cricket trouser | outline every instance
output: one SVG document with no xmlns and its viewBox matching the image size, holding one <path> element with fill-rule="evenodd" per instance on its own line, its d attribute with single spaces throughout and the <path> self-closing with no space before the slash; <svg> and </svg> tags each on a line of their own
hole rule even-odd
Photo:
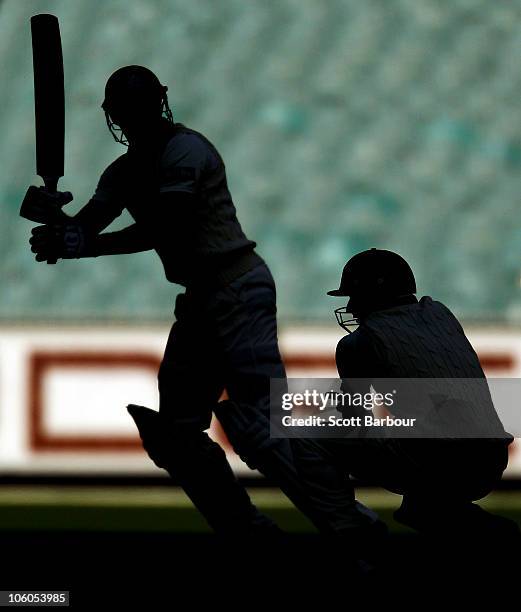
<svg viewBox="0 0 521 612">
<path fill-rule="evenodd" d="M 323 512 L 315 512 L 314 504 L 295 469 L 289 440 L 270 439 L 269 416 L 270 378 L 285 378 L 285 371 L 278 348 L 276 317 L 276 295 L 274 281 L 266 264 L 260 264 L 226 286 L 213 291 L 189 290 L 176 298 L 176 321 L 172 327 L 159 373 L 161 440 L 156 451 L 156 464 L 164 467 L 183 488 L 216 532 L 255 532 L 273 528 L 273 524 L 252 505 L 244 489 L 235 478 L 221 448 L 209 438 L 206 432 L 214 412 L 237 453 L 252 467 L 267 475 L 321 530 L 325 530 L 322 522 Z M 228 401 L 217 403 L 225 388 L 229 397 Z M 154 450 L 144 444 L 153 459 Z"/>
<path fill-rule="evenodd" d="M 340 439 L 292 440 L 294 462 L 310 496 L 318 500 L 317 506 L 323 514 L 325 523 L 334 526 L 337 534 L 365 521 L 356 505 L 353 484 L 347 476 L 353 476 L 366 482 L 377 485 L 404 496 L 404 506 L 419 508 L 437 508 L 436 521 L 449 520 L 460 511 L 473 508 L 471 502 L 488 494 L 499 481 L 508 461 L 507 445 L 500 440 L 369 439 Z"/>
</svg>

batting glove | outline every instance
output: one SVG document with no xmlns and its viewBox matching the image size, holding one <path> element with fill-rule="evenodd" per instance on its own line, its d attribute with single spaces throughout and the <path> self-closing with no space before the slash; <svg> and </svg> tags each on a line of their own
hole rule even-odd
<svg viewBox="0 0 521 612">
<path fill-rule="evenodd" d="M 71 192 L 50 192 L 44 187 L 29 186 L 20 209 L 20 215 L 29 220 L 41 223 L 55 223 L 60 221 L 64 221 L 68 218 L 62 210 L 62 207 L 72 201 L 73 197 Z"/>
<path fill-rule="evenodd" d="M 90 246 L 91 241 L 89 235 L 81 225 L 73 223 L 66 224 L 55 224 L 38 226 L 33 228 L 31 237 L 29 241 L 31 247 L 31 251 L 36 254 L 35 261 L 46 261 L 50 259 L 56 259 L 60 258 L 65 259 L 79 258 L 86 255 Z"/>
</svg>

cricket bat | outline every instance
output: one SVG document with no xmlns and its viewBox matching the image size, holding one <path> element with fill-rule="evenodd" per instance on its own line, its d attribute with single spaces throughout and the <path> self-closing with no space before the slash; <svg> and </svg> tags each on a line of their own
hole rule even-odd
<svg viewBox="0 0 521 612">
<path fill-rule="evenodd" d="M 36 151 L 36 172 L 43 180 L 47 189 L 51 192 L 56 192 L 59 180 L 64 175 L 64 144 L 65 122 L 64 82 L 63 59 L 59 23 L 56 16 L 49 14 L 37 14 L 30 19 L 31 27 L 33 62 Z M 19 215 L 31 219 L 31 210 L 24 210 L 23 202 Z M 56 260 L 50 260 L 46 263 L 56 263 Z"/>
</svg>

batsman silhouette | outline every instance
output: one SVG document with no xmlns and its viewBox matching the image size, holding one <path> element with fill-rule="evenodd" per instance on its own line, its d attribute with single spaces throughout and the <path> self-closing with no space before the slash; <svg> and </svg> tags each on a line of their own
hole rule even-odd
<svg viewBox="0 0 521 612">
<path fill-rule="evenodd" d="M 161 260 L 167 280 L 186 288 L 176 299 L 175 317 L 158 375 L 160 403 L 159 412 L 131 404 L 127 407 L 138 427 L 144 447 L 155 464 L 165 469 L 182 487 L 216 532 L 228 534 L 278 533 L 278 528 L 252 504 L 246 491 L 233 474 L 222 448 L 206 434 L 213 413 L 217 416 L 236 452 L 252 467 L 270 477 L 321 530 L 328 530 L 296 473 L 289 441 L 269 439 L 269 404 L 270 378 L 286 378 L 278 347 L 276 313 L 276 289 L 269 269 L 241 228 L 227 184 L 225 165 L 216 148 L 200 133 L 174 121 L 167 99 L 167 89 L 149 69 L 138 66 L 126 66 L 116 71 L 107 81 L 103 106 L 108 127 L 115 139 L 129 149 L 106 168 L 90 201 L 74 216 L 66 215 L 60 208 L 72 198 L 66 193 L 51 194 L 41 187 L 29 189 L 24 208 L 50 212 L 47 222 L 34 229 L 30 243 L 37 260 L 95 257 L 155 250 Z M 117 232 L 102 232 L 126 208 L 136 222 Z M 225 388 L 230 399 L 218 402 Z"/>
</svg>

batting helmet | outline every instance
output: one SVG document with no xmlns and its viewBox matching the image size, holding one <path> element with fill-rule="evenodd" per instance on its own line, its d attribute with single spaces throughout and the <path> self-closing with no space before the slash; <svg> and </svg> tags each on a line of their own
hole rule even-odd
<svg viewBox="0 0 521 612">
<path fill-rule="evenodd" d="M 168 104 L 167 93 L 168 87 L 161 84 L 158 78 L 152 71 L 145 67 L 136 65 L 129 65 L 116 70 L 109 78 L 105 87 L 105 95 L 102 105 L 106 118 L 108 126 L 115 139 L 123 144 L 128 144 L 120 129 L 130 123 L 143 121 L 147 118 L 159 117 L 165 115 L 169 121 L 173 122 L 172 114 Z"/>
<path fill-rule="evenodd" d="M 384 303 L 396 298 L 417 293 L 414 275 L 408 263 L 398 254 L 390 251 L 373 248 L 359 253 L 351 258 L 344 267 L 339 288 L 328 292 L 328 295 L 337 296 L 346 296 L 350 298 L 347 306 L 335 310 L 335 315 L 340 326 L 347 331 L 352 331 L 350 327 L 358 325 L 358 317 L 352 318 L 348 316 L 352 313 L 360 313 L 372 306 Z"/>
<path fill-rule="evenodd" d="M 339 288 L 328 292 L 328 295 L 337 296 L 362 296 L 383 298 L 414 294 L 417 290 L 414 275 L 408 263 L 399 255 L 391 251 L 373 248 L 359 253 L 351 258 L 344 267 Z"/>
</svg>

